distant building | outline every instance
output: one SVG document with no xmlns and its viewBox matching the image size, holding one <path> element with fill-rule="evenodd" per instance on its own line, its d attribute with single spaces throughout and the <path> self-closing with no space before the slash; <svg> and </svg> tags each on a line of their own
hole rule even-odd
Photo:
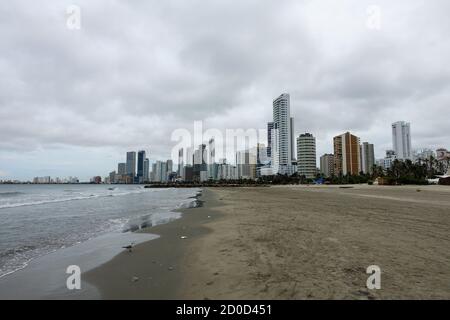
<svg viewBox="0 0 450 320">
<path fill-rule="evenodd" d="M 320 159 L 320 170 L 323 175 L 328 178 L 334 176 L 334 161 L 335 163 L 334 155 L 332 154 L 324 154 Z"/>
<path fill-rule="evenodd" d="M 144 162 L 144 182 L 148 182 L 149 180 L 149 173 L 150 167 L 149 169 L 150 163 L 148 158 L 146 158 Z"/>
<path fill-rule="evenodd" d="M 365 174 L 372 174 L 373 172 L 373 168 L 375 164 L 374 145 L 367 142 L 363 142 L 360 147 L 361 171 Z"/>
<path fill-rule="evenodd" d="M 397 157 L 397 159 L 402 160 L 412 160 L 411 138 L 410 127 L 410 123 L 408 123 L 403 121 L 399 121 L 392 124 L 392 134 L 393 148 Z"/>
<path fill-rule="evenodd" d="M 178 151 L 178 168 L 177 172 L 178 176 L 182 178 L 184 174 L 183 172 L 184 166 L 184 149 L 182 148 L 181 147 Z"/>
<path fill-rule="evenodd" d="M 267 156 L 270 160 L 272 156 L 272 151 L 271 153 L 272 147 L 272 130 L 273 130 L 275 125 L 274 122 L 268 122 L 267 127 L 267 139 L 268 143 L 267 152 Z"/>
<path fill-rule="evenodd" d="M 126 173 L 129 177 L 134 178 L 136 175 L 136 152 L 132 151 L 134 152 L 127 152 L 126 167 Z"/>
<path fill-rule="evenodd" d="M 240 151 L 236 152 L 236 156 L 237 178 L 240 179 L 256 179 L 256 171 L 257 157 L 256 153 L 252 152 L 249 149 L 244 151 Z"/>
<path fill-rule="evenodd" d="M 117 174 L 120 175 L 126 175 L 126 163 L 119 163 L 118 165 L 118 169 Z"/>
<path fill-rule="evenodd" d="M 309 179 L 315 178 L 317 173 L 316 154 L 316 140 L 314 136 L 309 133 L 298 135 L 297 140 L 297 171 L 300 176 L 304 176 Z"/>
<path fill-rule="evenodd" d="M 358 175 L 361 170 L 360 165 L 360 139 L 349 132 L 335 137 L 334 138 L 334 146 L 335 168 L 335 175 Z"/>
<path fill-rule="evenodd" d="M 389 170 L 392 166 L 393 161 L 397 158 L 396 157 L 395 151 L 391 150 L 387 150 L 386 153 L 386 155 L 384 159 L 381 159 L 377 160 L 377 166 L 381 167 L 384 171 Z"/>
<path fill-rule="evenodd" d="M 154 163 L 153 162 L 151 171 L 150 173 L 150 177 L 149 177 L 151 182 L 156 182 L 156 177 L 157 165 L 158 164 Z"/>
<path fill-rule="evenodd" d="M 294 160 L 294 152 L 293 119 L 290 115 L 290 95 L 285 93 L 281 95 L 273 101 L 273 114 L 274 130 L 278 130 L 277 139 L 277 150 L 273 150 L 274 141 L 272 135 L 272 148 L 271 153 L 277 152 L 278 163 L 275 169 L 279 174 L 286 174 L 290 175 L 294 173 L 292 164 Z"/>
<path fill-rule="evenodd" d="M 432 158 L 436 158 L 436 155 L 434 151 L 430 149 L 426 148 L 421 148 L 423 149 L 417 149 L 413 150 L 413 158 L 414 162 L 420 161 L 429 160 Z"/>
<path fill-rule="evenodd" d="M 166 172 L 167 178 L 166 176 L 166 181 L 171 181 L 174 175 L 173 166 L 173 161 L 171 160 L 167 160 L 166 163 Z"/>
<path fill-rule="evenodd" d="M 168 175 L 167 172 L 167 163 L 162 161 L 158 161 L 154 164 L 154 168 L 153 166 L 154 171 L 152 172 L 153 176 L 153 182 L 167 182 Z"/>
<path fill-rule="evenodd" d="M 215 162 L 215 157 L 216 153 L 215 146 L 215 139 L 211 138 L 209 141 L 208 145 L 208 149 L 207 154 L 208 152 L 207 163 L 207 175 L 208 179 L 217 180 L 217 172 L 218 166 Z"/>
<path fill-rule="evenodd" d="M 207 165 L 205 157 L 206 157 L 206 146 L 205 144 L 201 144 L 198 149 L 194 151 L 194 155 L 193 176 L 194 181 L 200 181 L 201 179 L 201 172 L 205 171 L 206 173 L 207 171 Z"/>
<path fill-rule="evenodd" d="M 109 173 L 109 183 L 115 183 L 116 181 L 116 173 L 117 172 L 113 171 Z"/>
<path fill-rule="evenodd" d="M 219 163 L 218 168 L 218 179 L 221 180 L 237 180 L 238 178 L 238 172 L 237 167 L 223 162 L 224 163 Z"/>
<path fill-rule="evenodd" d="M 145 170 L 145 166 L 146 152 L 144 151 L 140 151 L 138 152 L 137 169 L 137 181 L 138 183 L 142 183 L 144 182 Z"/>
<path fill-rule="evenodd" d="M 192 182 L 193 180 L 193 166 L 189 165 L 183 168 L 183 173 L 182 180 L 188 182 Z"/>
</svg>

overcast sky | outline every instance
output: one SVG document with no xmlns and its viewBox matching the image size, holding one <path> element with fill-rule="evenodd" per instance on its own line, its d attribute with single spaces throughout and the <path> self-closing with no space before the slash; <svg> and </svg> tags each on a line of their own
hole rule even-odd
<svg viewBox="0 0 450 320">
<path fill-rule="evenodd" d="M 105 175 L 116 168 L 116 163 L 124 160 L 126 150 L 146 149 L 151 160 L 168 158 L 175 143 L 169 138 L 175 128 L 193 129 L 193 120 L 203 120 L 205 128 L 264 128 L 272 116 L 272 100 L 285 91 L 290 93 L 296 133 L 311 132 L 317 137 L 318 155 L 332 152 L 332 137 L 348 130 L 375 145 L 377 159 L 391 146 L 391 123 L 398 120 L 411 121 L 413 147 L 450 147 L 449 113 L 450 55 L 450 2 L 446 0 L 418 1 L 312 0 L 308 1 L 216 0 L 113 1 L 16 0 L 0 2 L 0 178 L 30 179 L 35 176 L 78 176 L 84 180 L 94 175 Z M 73 3 L 81 8 L 81 30 L 68 29 L 66 8 Z"/>
</svg>

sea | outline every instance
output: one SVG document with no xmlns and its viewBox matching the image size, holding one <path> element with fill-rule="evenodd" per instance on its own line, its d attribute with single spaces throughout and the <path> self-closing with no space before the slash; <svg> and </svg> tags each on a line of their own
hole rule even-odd
<svg viewBox="0 0 450 320">
<path fill-rule="evenodd" d="M 75 246 L 82 248 L 82 244 L 96 238 L 111 239 L 104 236 L 130 233 L 148 227 L 169 222 L 182 216 L 176 209 L 194 207 L 198 204 L 196 198 L 202 190 L 198 189 L 180 189 L 176 188 L 164 189 L 145 188 L 140 185 L 98 185 L 78 184 L 76 185 L 0 185 L 0 279 L 27 267 L 30 262 L 43 256 Z"/>
</svg>

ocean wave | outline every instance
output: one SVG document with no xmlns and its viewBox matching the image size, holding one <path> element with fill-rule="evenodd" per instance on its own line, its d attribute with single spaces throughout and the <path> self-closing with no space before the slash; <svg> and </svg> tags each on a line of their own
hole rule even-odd
<svg viewBox="0 0 450 320">
<path fill-rule="evenodd" d="M 22 192 L 10 191 L 8 192 L 0 192 L 0 197 L 18 196 L 19 195 L 23 194 Z"/>
<path fill-rule="evenodd" d="M 92 198 L 107 197 L 126 196 L 124 195 L 137 194 L 147 192 L 145 189 L 137 189 L 127 192 L 113 193 L 109 192 L 100 194 L 93 194 L 77 196 L 72 197 L 68 198 L 53 199 L 39 200 L 27 202 L 10 203 L 0 204 L 0 209 L 11 208 L 21 207 L 28 206 L 41 205 L 51 203 L 56 203 L 72 201 L 92 199 Z"/>
<path fill-rule="evenodd" d="M 11 208 L 21 207 L 28 206 L 41 205 L 51 203 L 55 203 L 71 201 L 82 200 L 99 197 L 100 196 L 91 195 L 89 196 L 83 196 L 70 198 L 56 199 L 43 200 L 27 202 L 17 203 L 9 203 L 1 205 L 0 204 L 0 209 Z"/>
</svg>

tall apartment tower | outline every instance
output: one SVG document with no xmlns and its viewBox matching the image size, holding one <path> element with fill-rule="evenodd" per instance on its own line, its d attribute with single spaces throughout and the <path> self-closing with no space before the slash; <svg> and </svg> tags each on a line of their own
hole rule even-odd
<svg viewBox="0 0 450 320">
<path fill-rule="evenodd" d="M 127 152 L 126 163 L 126 173 L 129 177 L 134 178 L 136 175 L 136 152 L 132 151 L 134 152 Z"/>
<path fill-rule="evenodd" d="M 272 147 L 272 131 L 274 128 L 274 122 L 268 122 L 267 127 L 267 140 L 268 144 L 267 151 L 267 157 L 270 159 L 272 156 L 272 151 L 271 153 Z"/>
<path fill-rule="evenodd" d="M 392 124 L 392 134 L 393 148 L 396 154 L 397 159 L 402 160 L 408 160 L 406 159 L 412 160 L 411 138 L 410 129 L 410 123 L 403 121 L 399 121 Z"/>
<path fill-rule="evenodd" d="M 139 183 L 143 183 L 144 181 L 145 163 L 146 156 L 146 152 L 144 151 L 138 151 L 137 170 L 137 182 Z"/>
<path fill-rule="evenodd" d="M 150 164 L 150 163 L 148 158 L 146 158 L 144 162 L 144 173 L 143 180 L 144 182 L 148 182 L 150 178 L 149 176 Z"/>
<path fill-rule="evenodd" d="M 214 138 L 210 138 L 208 144 L 208 157 L 207 162 L 208 164 L 212 164 L 215 163 L 215 140 Z"/>
<path fill-rule="evenodd" d="M 256 174 L 257 154 L 250 150 L 246 150 L 244 151 L 240 151 L 236 152 L 236 167 L 238 171 L 237 175 L 239 179 L 256 179 Z"/>
<path fill-rule="evenodd" d="M 361 144 L 360 149 L 361 167 L 361 171 L 366 174 L 372 174 L 373 172 L 373 167 L 375 163 L 374 149 L 374 145 L 367 142 L 365 142 Z"/>
<path fill-rule="evenodd" d="M 177 173 L 179 177 L 183 177 L 184 173 L 184 149 L 182 148 L 181 147 L 178 151 L 178 168 Z"/>
<path fill-rule="evenodd" d="M 360 161 L 360 139 L 349 132 L 335 137 L 334 138 L 334 146 L 335 168 L 335 175 L 341 175 L 339 174 L 346 175 L 350 174 L 353 175 L 358 175 L 361 170 Z"/>
<path fill-rule="evenodd" d="M 294 118 L 292 117 L 290 117 L 290 132 L 291 150 L 291 162 L 294 161 L 295 161 L 297 155 L 296 153 L 296 149 L 294 131 Z"/>
<path fill-rule="evenodd" d="M 277 173 L 288 174 L 292 174 L 291 170 L 293 157 L 293 140 L 293 129 L 291 129 L 293 120 L 290 116 L 290 98 L 289 94 L 283 94 L 276 98 L 273 102 L 273 121 L 276 125 L 278 130 L 278 160 L 279 169 Z M 275 150 L 271 150 L 272 153 Z"/>
<path fill-rule="evenodd" d="M 320 157 L 320 172 L 327 178 L 334 176 L 334 162 L 335 162 L 333 154 L 324 154 L 324 155 Z"/>
<path fill-rule="evenodd" d="M 126 163 L 118 163 L 118 169 L 117 174 L 122 176 L 126 175 Z"/>
<path fill-rule="evenodd" d="M 307 178 L 312 179 L 316 177 L 317 170 L 316 159 L 316 140 L 314 136 L 308 132 L 297 137 L 297 171 L 300 176 L 304 176 Z"/>
</svg>

